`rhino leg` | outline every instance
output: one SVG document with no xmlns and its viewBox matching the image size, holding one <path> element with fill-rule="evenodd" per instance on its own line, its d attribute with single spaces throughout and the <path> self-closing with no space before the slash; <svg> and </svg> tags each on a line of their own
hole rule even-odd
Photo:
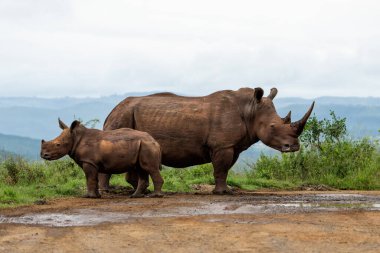
<svg viewBox="0 0 380 253">
<path fill-rule="evenodd" d="M 127 173 L 126 172 L 125 178 L 128 183 L 132 185 L 134 189 L 137 189 L 139 177 L 136 171 L 137 170 L 132 170 Z"/>
<path fill-rule="evenodd" d="M 138 185 L 139 176 L 136 170 L 132 170 L 125 174 L 125 180 L 134 187 L 133 188 L 133 189 L 137 189 Z M 146 189 L 143 189 L 144 194 L 147 194 L 151 192 L 147 189 L 149 185 L 149 175 L 147 174 L 141 175 L 144 176 L 146 181 L 148 183 L 145 188 Z"/>
<path fill-rule="evenodd" d="M 149 174 L 152 179 L 154 187 L 154 192 L 149 196 L 154 197 L 162 197 L 163 195 L 161 191 L 162 186 L 164 181 L 160 173 L 160 169 L 161 153 L 157 143 L 145 145 L 147 144 L 143 142 L 140 150 L 139 165 L 141 169 L 144 173 L 138 171 L 140 179 L 142 175 L 147 175 Z M 145 181 L 149 182 L 148 180 Z"/>
<path fill-rule="evenodd" d="M 164 181 L 160 173 L 159 168 L 155 168 L 153 167 L 151 168 L 147 168 L 148 172 L 152 179 L 154 187 L 154 192 L 149 196 L 154 197 L 163 197 L 162 191 L 161 191 Z"/>
<path fill-rule="evenodd" d="M 83 169 L 86 177 L 87 187 L 87 193 L 85 196 L 85 197 L 92 198 L 100 198 L 101 195 L 100 194 L 98 188 L 98 175 L 97 168 L 92 165 L 88 164 L 89 163 L 84 163 L 83 165 Z"/>
<path fill-rule="evenodd" d="M 144 192 L 148 186 L 149 185 L 149 181 L 147 179 L 149 178 L 147 172 L 142 170 L 141 168 L 137 168 L 137 173 L 139 178 L 137 188 L 135 192 L 131 195 L 131 198 L 137 198 L 144 197 Z"/>
<path fill-rule="evenodd" d="M 111 174 L 107 174 L 99 173 L 98 176 L 99 183 L 99 187 L 100 191 L 107 191 L 105 192 L 109 191 L 110 185 L 109 187 L 109 183 L 111 176 Z"/>
<path fill-rule="evenodd" d="M 232 149 L 223 149 L 225 150 L 220 150 L 216 152 L 212 155 L 212 162 L 214 169 L 215 187 L 213 191 L 214 194 L 232 194 L 232 191 L 228 188 L 227 183 L 227 177 L 229 169 L 230 169 L 236 160 L 234 156 L 234 150 Z"/>
</svg>

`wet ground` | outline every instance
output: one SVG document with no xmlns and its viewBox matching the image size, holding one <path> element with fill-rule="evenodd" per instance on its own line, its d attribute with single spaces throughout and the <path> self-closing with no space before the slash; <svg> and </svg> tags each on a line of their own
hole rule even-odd
<svg viewBox="0 0 380 253">
<path fill-rule="evenodd" d="M 302 191 L 304 192 L 238 192 L 232 196 L 216 196 L 204 193 L 196 194 L 169 194 L 160 199 L 151 198 L 131 199 L 122 194 L 107 194 L 101 199 L 90 199 L 76 198 L 55 200 L 42 205 L 38 205 L 0 210 L 0 252 L 38 252 L 42 251 L 57 252 L 145 252 L 258 252 L 380 252 L 380 192 L 338 192 L 334 191 L 320 192 Z"/>
</svg>

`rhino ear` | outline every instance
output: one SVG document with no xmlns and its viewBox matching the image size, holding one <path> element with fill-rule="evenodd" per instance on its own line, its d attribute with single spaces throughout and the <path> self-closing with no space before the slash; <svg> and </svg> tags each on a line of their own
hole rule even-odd
<svg viewBox="0 0 380 253">
<path fill-rule="evenodd" d="M 78 120 L 74 120 L 76 121 L 73 121 L 70 127 L 70 128 L 71 133 L 74 129 L 80 125 L 80 122 Z"/>
<path fill-rule="evenodd" d="M 278 90 L 275 88 L 271 88 L 270 93 L 268 96 L 268 99 L 269 97 L 272 101 L 274 99 L 277 94 Z"/>
<path fill-rule="evenodd" d="M 257 101 L 260 101 L 263 96 L 264 92 L 262 88 L 258 87 L 259 88 L 255 88 L 255 91 L 254 95 Z"/>
</svg>

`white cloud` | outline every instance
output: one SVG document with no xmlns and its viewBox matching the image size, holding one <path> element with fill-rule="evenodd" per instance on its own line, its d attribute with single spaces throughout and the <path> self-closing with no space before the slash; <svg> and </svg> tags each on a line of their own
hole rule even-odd
<svg viewBox="0 0 380 253">
<path fill-rule="evenodd" d="M 29 1 L 1 1 L 0 6 L 0 78 L 1 96 L 95 96 L 136 91 L 163 90 L 199 95 L 222 89 L 236 89 L 243 86 L 261 86 L 267 89 L 275 85 L 279 88 L 281 96 L 296 96 L 313 97 L 325 95 L 358 96 L 380 96 L 379 84 L 380 80 L 380 29 L 380 4 L 375 1 L 344 1 L 340 0 L 306 1 L 297 0 L 287 1 L 102 1 Z"/>
</svg>

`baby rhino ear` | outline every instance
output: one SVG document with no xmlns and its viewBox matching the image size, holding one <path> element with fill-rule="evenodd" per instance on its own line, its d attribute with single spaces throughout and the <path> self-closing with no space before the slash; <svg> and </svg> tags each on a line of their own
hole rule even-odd
<svg viewBox="0 0 380 253">
<path fill-rule="evenodd" d="M 78 120 L 74 120 L 76 121 L 73 121 L 70 127 L 70 128 L 71 133 L 74 129 L 80 125 L 80 122 Z"/>
</svg>

